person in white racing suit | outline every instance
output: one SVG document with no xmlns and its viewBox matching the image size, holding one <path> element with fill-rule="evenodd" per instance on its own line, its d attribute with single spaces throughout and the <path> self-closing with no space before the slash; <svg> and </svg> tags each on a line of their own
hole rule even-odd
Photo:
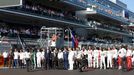
<svg viewBox="0 0 134 75">
<path fill-rule="evenodd" d="M 93 52 L 90 46 L 87 52 L 88 58 L 88 67 L 92 67 L 92 62 Z"/>
<path fill-rule="evenodd" d="M 93 52 L 93 58 L 94 56 L 93 63 L 93 67 L 95 68 L 99 68 L 99 59 L 98 61 L 99 57 L 99 50 L 98 50 L 95 48 Z"/>
<path fill-rule="evenodd" d="M 73 70 L 73 66 L 74 62 L 75 52 L 71 50 L 73 49 L 69 48 L 68 60 L 69 62 L 69 69 L 67 70 Z"/>
<path fill-rule="evenodd" d="M 110 47 L 108 47 L 107 56 L 107 68 L 112 68 L 112 56 L 113 58 L 112 49 L 111 51 Z"/>
<path fill-rule="evenodd" d="M 117 68 L 118 64 L 117 63 L 118 56 L 118 52 L 116 48 L 114 46 L 112 50 L 113 56 L 113 67 L 116 68 Z"/>
<path fill-rule="evenodd" d="M 37 67 L 40 68 L 41 68 L 41 64 L 42 52 L 41 54 L 40 50 L 37 50 L 36 56 L 37 58 Z"/>
<path fill-rule="evenodd" d="M 106 62 L 105 61 L 106 53 L 105 49 L 103 49 L 101 50 L 100 63 L 100 69 L 104 68 L 105 70 L 106 68 Z"/>
</svg>

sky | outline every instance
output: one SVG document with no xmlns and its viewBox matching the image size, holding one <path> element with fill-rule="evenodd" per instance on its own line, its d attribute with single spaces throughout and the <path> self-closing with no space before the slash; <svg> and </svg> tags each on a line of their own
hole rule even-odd
<svg viewBox="0 0 134 75">
<path fill-rule="evenodd" d="M 119 0 L 127 4 L 129 10 L 133 11 L 134 13 L 134 0 Z"/>
</svg>

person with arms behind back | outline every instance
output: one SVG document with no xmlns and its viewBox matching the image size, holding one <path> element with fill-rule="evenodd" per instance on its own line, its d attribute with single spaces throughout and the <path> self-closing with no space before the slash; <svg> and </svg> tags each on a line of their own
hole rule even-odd
<svg viewBox="0 0 134 75">
<path fill-rule="evenodd" d="M 118 69 L 122 69 L 122 65 L 125 61 L 126 55 L 126 50 L 123 46 L 121 47 L 120 48 L 118 52 L 119 57 L 118 58 L 118 62 L 119 66 Z"/>
<path fill-rule="evenodd" d="M 4 67 L 8 67 L 8 52 L 6 51 L 3 52 L 4 63 Z"/>
<path fill-rule="evenodd" d="M 16 48 L 14 51 L 14 68 L 18 68 L 18 62 L 19 54 Z"/>
<path fill-rule="evenodd" d="M 74 66 L 73 68 L 74 63 L 74 59 L 75 55 L 74 50 L 73 52 L 71 48 L 69 48 L 69 53 L 68 57 L 69 65 L 69 69 L 67 70 L 73 70 Z"/>
</svg>

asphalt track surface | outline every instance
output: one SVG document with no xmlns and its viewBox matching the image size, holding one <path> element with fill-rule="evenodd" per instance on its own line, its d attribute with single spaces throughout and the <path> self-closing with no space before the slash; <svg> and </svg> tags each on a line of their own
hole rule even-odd
<svg viewBox="0 0 134 75">
<path fill-rule="evenodd" d="M 0 75 L 134 75 L 134 70 L 127 72 L 125 72 L 121 70 L 109 70 L 111 69 L 107 70 L 103 70 L 97 69 L 92 71 L 84 72 L 80 72 L 77 70 L 70 71 L 66 70 L 39 70 L 32 72 L 27 72 L 27 70 L 25 69 L 0 69 Z"/>
</svg>

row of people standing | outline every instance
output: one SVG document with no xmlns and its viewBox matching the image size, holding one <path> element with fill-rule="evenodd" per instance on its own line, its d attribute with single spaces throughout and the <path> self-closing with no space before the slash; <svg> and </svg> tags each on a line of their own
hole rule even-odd
<svg viewBox="0 0 134 75">
<path fill-rule="evenodd" d="M 17 68 L 22 67 L 20 68 L 24 68 L 26 65 L 27 61 L 25 60 L 30 59 L 30 52 L 29 51 L 25 51 L 21 49 L 21 50 L 14 49 L 14 50 L 15 51 L 11 50 L 8 52 L 9 51 L 4 51 L 2 55 L 4 59 L 4 67 Z"/>
<path fill-rule="evenodd" d="M 62 50 L 59 49 L 58 51 L 56 48 L 53 50 L 48 48 L 46 49 L 27 49 L 26 51 L 22 50 L 20 50 L 14 49 L 14 51 L 8 52 L 9 51 L 4 51 L 2 54 L 2 55 L 4 59 L 4 67 L 19 68 L 24 68 L 29 66 L 29 60 L 30 62 L 31 60 L 30 64 L 33 64 L 34 66 L 34 68 L 40 68 L 42 67 L 46 69 L 63 69 L 64 66 L 64 69 L 68 69 L 68 53 L 66 49 L 64 49 L 64 53 Z M 64 64 L 63 62 L 63 57 L 65 62 Z"/>
<path fill-rule="evenodd" d="M 83 49 L 83 51 L 82 49 L 84 55 L 87 55 L 88 56 L 87 60 L 88 58 L 88 66 L 90 67 L 103 69 L 102 68 L 106 69 L 109 68 L 116 68 L 120 69 L 122 68 L 122 64 L 124 60 L 125 61 L 128 63 L 126 64 L 129 69 L 131 68 L 133 63 L 134 63 L 134 50 L 133 52 L 131 48 L 118 47 L 120 48 L 116 49 L 115 47 L 111 48 L 110 47 L 106 49 L 105 48 L 101 48 L 101 47 L 97 49 L 98 48 L 92 49 L 91 50 L 90 46 L 88 50 Z"/>
<path fill-rule="evenodd" d="M 132 53 L 132 50 L 128 48 L 127 49 L 123 48 L 118 49 L 118 51 L 114 46 L 113 48 L 109 48 L 105 49 L 106 48 L 101 48 L 101 47 L 97 49 L 96 46 L 94 49 L 90 47 L 87 49 L 86 49 L 83 47 L 80 51 L 80 48 L 72 49 L 70 48 L 58 49 L 57 48 L 53 49 L 49 48 L 45 49 L 31 49 L 25 50 L 27 51 L 21 50 L 19 51 L 15 49 L 14 52 L 9 52 L 11 53 L 5 52 L 3 52 L 4 62 L 5 67 L 7 64 L 8 56 L 10 61 L 10 66 L 13 66 L 15 68 L 19 68 L 17 67 L 23 68 L 27 66 L 29 66 L 29 61 L 32 61 L 31 64 L 33 64 L 34 68 L 38 68 L 53 69 L 58 69 L 73 70 L 75 68 L 79 68 L 83 56 L 87 56 L 88 63 L 87 61 L 88 67 L 98 68 L 102 69 L 102 68 L 106 69 L 107 68 L 111 68 L 115 67 L 121 69 L 121 60 L 125 57 L 127 57 L 127 60 L 131 60 L 131 64 L 132 63 L 134 62 L 134 50 Z"/>
</svg>

